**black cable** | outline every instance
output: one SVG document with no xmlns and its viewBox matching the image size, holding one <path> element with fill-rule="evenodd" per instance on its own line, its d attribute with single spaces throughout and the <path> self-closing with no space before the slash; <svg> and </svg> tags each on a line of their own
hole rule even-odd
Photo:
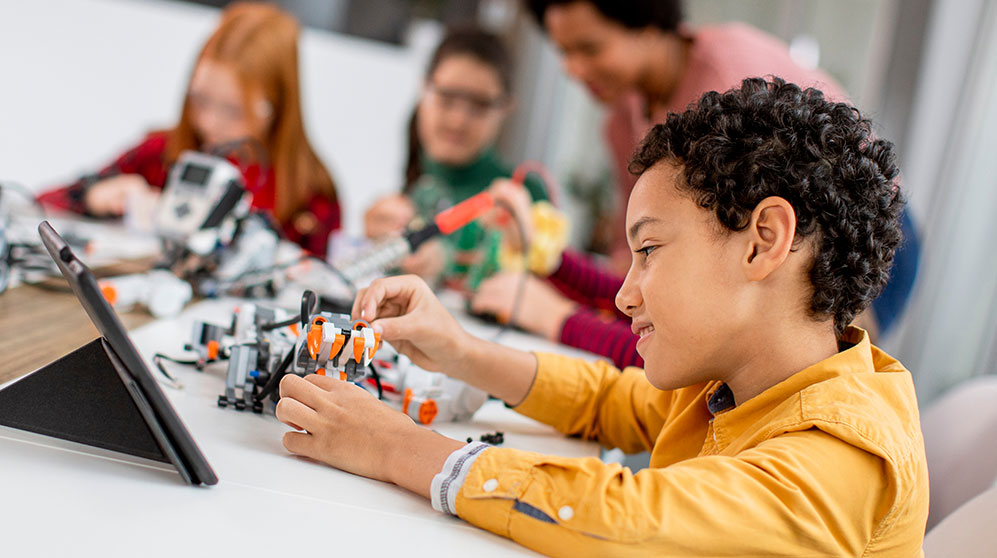
<svg viewBox="0 0 997 558">
<path fill-rule="evenodd" d="M 372 378 L 375 380 L 375 384 L 377 388 L 377 396 L 379 400 L 383 400 L 383 391 L 380 376 L 372 362 L 368 364 L 368 368 L 371 373 Z"/>
<path fill-rule="evenodd" d="M 302 328 L 306 328 L 309 322 L 318 309 L 319 301 L 318 297 L 314 291 L 306 289 L 302 294 L 299 314 L 300 324 Z"/>
<path fill-rule="evenodd" d="M 187 360 L 177 359 L 161 353 L 156 353 L 153 357 L 153 362 L 159 371 L 175 386 L 179 385 L 180 383 L 177 379 L 166 370 L 162 363 L 163 359 L 178 364 L 190 366 L 197 366 L 197 360 Z"/>
<path fill-rule="evenodd" d="M 254 401 L 261 402 L 279 385 L 280 381 L 287 373 L 287 369 L 293 360 L 295 349 L 293 345 L 274 373 L 263 387 L 260 392 L 253 396 Z"/>
<path fill-rule="evenodd" d="M 260 330 L 265 331 L 269 331 L 275 329 L 292 325 L 298 323 L 301 315 L 296 315 L 291 318 L 282 321 L 265 324 L 260 326 Z"/>
</svg>

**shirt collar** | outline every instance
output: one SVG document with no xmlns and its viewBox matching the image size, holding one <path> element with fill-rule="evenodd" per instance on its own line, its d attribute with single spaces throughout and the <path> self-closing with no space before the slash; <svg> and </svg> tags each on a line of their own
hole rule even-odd
<svg viewBox="0 0 997 558">
<path fill-rule="evenodd" d="M 719 382 L 707 392 L 707 407 L 714 416 L 714 428 L 727 430 L 723 438 L 730 440 L 735 438 L 781 404 L 809 386 L 838 377 L 852 374 L 873 372 L 878 368 L 874 362 L 873 348 L 866 332 L 860 328 L 848 327 L 839 338 L 839 345 L 845 349 L 828 358 L 802 370 L 746 401 L 736 404 L 732 393 L 727 385 Z"/>
<path fill-rule="evenodd" d="M 711 414 L 714 415 L 731 408 L 736 405 L 732 391 L 727 384 L 721 382 L 712 392 L 708 397 L 707 406 Z"/>
</svg>

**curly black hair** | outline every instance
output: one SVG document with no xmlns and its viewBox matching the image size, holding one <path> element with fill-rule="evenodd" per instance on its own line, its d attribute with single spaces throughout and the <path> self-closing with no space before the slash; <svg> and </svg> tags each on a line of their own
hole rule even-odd
<svg viewBox="0 0 997 558">
<path fill-rule="evenodd" d="M 745 230 L 756 205 L 767 196 L 781 196 L 793 206 L 797 217 L 796 239 L 811 239 L 815 255 L 808 275 L 813 288 L 809 312 L 814 319 L 833 318 L 836 332 L 841 333 L 857 314 L 869 305 L 887 283 L 895 252 L 901 241 L 899 218 L 905 202 L 897 180 L 899 175 L 893 143 L 874 137 L 870 121 L 848 104 L 828 101 L 819 89 L 804 89 L 778 78 L 751 78 L 725 93 L 708 92 L 683 113 L 673 113 L 649 132 L 631 159 L 629 171 L 637 176 L 662 160 L 681 165 L 684 182 L 677 187 L 688 192 L 700 206 L 714 212 L 720 224 L 729 231 Z"/>
<path fill-rule="evenodd" d="M 526 0 L 525 4 L 540 26 L 544 27 L 544 17 L 547 9 L 553 6 L 583 2 L 591 3 L 605 18 L 620 24 L 629 29 L 643 29 L 649 27 L 656 27 L 667 32 L 676 32 L 683 18 L 682 0 Z"/>
</svg>

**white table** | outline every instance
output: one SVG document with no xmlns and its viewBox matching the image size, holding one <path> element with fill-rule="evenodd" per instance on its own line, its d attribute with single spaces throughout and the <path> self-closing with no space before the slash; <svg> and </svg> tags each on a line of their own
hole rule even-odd
<svg viewBox="0 0 997 558">
<path fill-rule="evenodd" d="M 281 445 L 281 436 L 289 429 L 271 416 L 219 408 L 215 403 L 224 386 L 224 368 L 210 368 L 203 373 L 173 365 L 185 388 L 162 388 L 220 479 L 216 486 L 194 488 L 184 485 L 170 466 L 0 426 L 0 547 L 4 556 L 121 555 L 174 556 L 219 554 L 244 556 L 385 555 L 463 555 L 470 551 L 479 556 L 524 555 L 526 548 L 432 510 L 429 502 L 395 486 L 364 479 L 288 453 Z M 597 456 L 597 445 L 565 438 L 551 428 L 519 415 L 492 400 L 470 422 L 432 425 L 440 432 L 459 439 L 495 430 L 505 431 L 505 446 L 570 456 Z M 156 351 L 178 354 L 195 318 L 224 323 L 232 301 L 207 301 L 192 307 L 175 319 L 154 322 L 131 332 L 132 339 L 148 361 Z M 525 349 L 585 354 L 510 330 L 502 335 L 501 342 Z M 458 317 L 472 332 L 489 338 L 497 328 L 466 317 Z"/>
</svg>

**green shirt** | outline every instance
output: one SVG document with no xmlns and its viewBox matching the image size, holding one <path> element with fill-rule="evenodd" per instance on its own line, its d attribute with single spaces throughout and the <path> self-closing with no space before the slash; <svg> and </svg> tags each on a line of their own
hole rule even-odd
<svg viewBox="0 0 997 558">
<path fill-rule="evenodd" d="M 459 167 L 439 163 L 428 158 L 425 154 L 421 155 L 423 173 L 409 193 L 422 220 L 428 221 L 439 212 L 486 190 L 496 178 L 511 178 L 513 170 L 500 159 L 493 148 L 488 148 L 472 163 Z M 473 222 L 447 236 L 444 243 L 447 250 L 449 262 L 443 277 L 450 279 L 468 276 L 472 288 L 476 288 L 478 282 L 497 270 L 498 246 L 501 240 L 499 231 L 488 231 L 477 222 Z M 537 176 L 527 175 L 525 185 L 534 201 L 547 200 L 546 192 Z M 477 260 L 473 265 L 468 261 L 472 259 Z"/>
</svg>

